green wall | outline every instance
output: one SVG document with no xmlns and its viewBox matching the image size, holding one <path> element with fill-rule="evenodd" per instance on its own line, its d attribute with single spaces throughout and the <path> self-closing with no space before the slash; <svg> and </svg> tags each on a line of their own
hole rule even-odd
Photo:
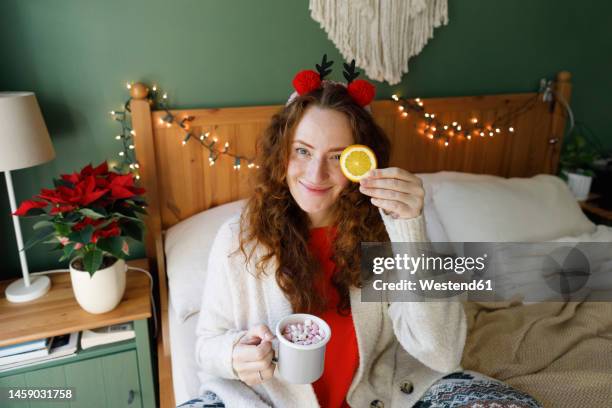
<svg viewBox="0 0 612 408">
<path fill-rule="evenodd" d="M 307 1 L 267 0 L 184 0 L 176 1 L 146 0 L 1 0 L 0 6 L 0 90 L 31 90 L 36 92 L 57 152 L 57 158 L 51 163 L 13 173 L 18 202 L 32 196 L 52 184 L 52 177 L 79 169 L 85 164 L 115 158 L 120 146 L 114 138 L 119 126 L 109 118 L 108 111 L 119 108 L 127 97 L 126 81 L 155 81 L 168 91 L 172 107 L 216 107 L 284 103 L 291 90 L 291 81 L 297 70 L 313 67 L 325 51 L 337 63 L 333 77 L 340 79 L 340 55 L 319 25 L 310 18 Z M 582 2 L 571 0 L 449 0 L 450 24 L 435 31 L 435 38 L 410 64 L 410 71 L 398 86 L 378 86 L 378 98 L 388 97 L 396 90 L 407 96 L 444 96 L 535 91 L 541 77 L 551 78 L 558 70 L 570 70 L 573 75 L 574 90 L 572 104 L 577 118 L 587 123 L 608 148 L 612 148 L 612 126 L 609 121 L 612 65 L 612 3 L 605 0 Z M 0 279 L 20 275 L 20 268 L 3 176 L 0 183 Z M 44 245 L 27 251 L 31 271 L 58 267 L 58 253 L 50 253 Z M 31 220 L 22 220 L 25 240 L 31 235 Z M 141 245 L 133 254 L 138 257 L 145 254 Z"/>
</svg>

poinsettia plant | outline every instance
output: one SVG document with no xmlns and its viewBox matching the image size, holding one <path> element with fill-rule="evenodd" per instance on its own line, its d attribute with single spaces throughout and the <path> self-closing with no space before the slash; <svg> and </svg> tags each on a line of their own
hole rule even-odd
<svg viewBox="0 0 612 408">
<path fill-rule="evenodd" d="M 90 163 L 77 173 L 61 175 L 59 179 L 53 179 L 55 189 L 44 189 L 32 199 L 23 201 L 14 215 L 25 217 L 41 217 L 45 218 L 34 224 L 35 233 L 24 246 L 25 250 L 41 242 L 58 244 L 52 250 L 62 250 L 63 254 L 59 261 L 81 258 L 83 269 L 92 275 L 101 267 L 106 258 L 125 258 L 129 253 L 128 238 L 138 241 L 143 241 L 144 223 L 140 216 L 146 214 L 146 202 L 143 197 L 145 190 L 135 185 L 134 175 L 130 173 L 122 174 L 110 170 L 106 161 L 94 168 Z"/>
</svg>

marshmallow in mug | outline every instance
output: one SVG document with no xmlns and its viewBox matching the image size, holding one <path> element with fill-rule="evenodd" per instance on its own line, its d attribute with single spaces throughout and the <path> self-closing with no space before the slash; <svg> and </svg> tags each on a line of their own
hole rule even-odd
<svg viewBox="0 0 612 408">
<path fill-rule="evenodd" d="M 311 319 L 306 318 L 304 323 L 291 324 L 284 327 L 283 336 L 289 341 L 295 344 L 306 345 L 316 344 L 323 340 L 326 336 L 324 331 Z"/>
</svg>

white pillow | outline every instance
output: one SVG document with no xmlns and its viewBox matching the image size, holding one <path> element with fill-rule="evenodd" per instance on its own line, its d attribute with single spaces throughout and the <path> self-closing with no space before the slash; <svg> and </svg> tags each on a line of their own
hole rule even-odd
<svg viewBox="0 0 612 408">
<path fill-rule="evenodd" d="M 582 213 L 576 200 L 565 183 L 557 177 L 549 175 L 538 175 L 531 178 L 514 178 L 508 179 L 492 176 L 478 181 L 468 180 L 442 182 L 433 193 L 434 206 L 443 226 L 451 241 L 456 242 L 533 242 L 551 240 L 566 236 L 572 236 L 595 231 L 595 225 Z"/>
<path fill-rule="evenodd" d="M 243 199 L 215 207 L 192 216 L 174 225 L 166 231 L 165 242 L 165 249 L 169 289 L 172 307 L 179 318 L 184 321 L 191 315 L 199 312 L 204 283 L 210 250 L 218 230 L 227 219 L 241 212 L 247 200 Z"/>
<path fill-rule="evenodd" d="M 425 198 L 423 211 L 426 225 L 427 234 L 430 240 L 434 245 L 435 250 L 439 253 L 450 254 L 455 252 L 449 242 L 451 241 L 441 222 L 433 202 L 433 198 L 441 183 L 448 181 L 473 180 L 480 180 L 495 179 L 495 176 L 467 173 L 443 171 L 434 173 L 420 173 L 414 174 L 423 181 L 423 185 L 425 192 Z"/>
</svg>

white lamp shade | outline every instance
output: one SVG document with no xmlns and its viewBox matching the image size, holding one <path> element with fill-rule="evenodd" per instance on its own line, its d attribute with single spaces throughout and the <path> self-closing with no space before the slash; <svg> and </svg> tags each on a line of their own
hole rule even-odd
<svg viewBox="0 0 612 408">
<path fill-rule="evenodd" d="M 8 171 L 30 167 L 47 162 L 55 158 L 55 152 L 34 93 L 30 92 L 0 92 L 0 171 Z"/>
</svg>

